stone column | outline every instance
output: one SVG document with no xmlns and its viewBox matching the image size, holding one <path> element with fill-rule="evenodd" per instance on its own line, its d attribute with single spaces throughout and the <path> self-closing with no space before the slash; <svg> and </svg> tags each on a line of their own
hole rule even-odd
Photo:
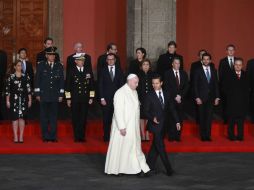
<svg viewBox="0 0 254 190">
<path fill-rule="evenodd" d="M 48 36 L 53 38 L 55 46 L 58 48 L 57 52 L 59 53 L 61 61 L 66 61 L 64 60 L 63 59 L 63 1 L 61 0 L 48 0 Z"/>
<path fill-rule="evenodd" d="M 127 21 L 127 54 L 128 60 L 132 60 L 135 55 L 135 49 L 139 47 L 144 47 L 147 51 L 147 57 L 154 63 L 158 58 L 160 54 L 166 52 L 167 47 L 167 43 L 171 40 L 176 40 L 176 0 L 128 0 Z"/>
</svg>

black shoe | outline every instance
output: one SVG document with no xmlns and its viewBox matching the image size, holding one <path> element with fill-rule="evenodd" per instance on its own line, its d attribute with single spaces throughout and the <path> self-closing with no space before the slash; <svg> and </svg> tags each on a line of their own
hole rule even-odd
<svg viewBox="0 0 254 190">
<path fill-rule="evenodd" d="M 209 141 L 212 141 L 211 137 L 209 137 L 205 140 Z"/>
<path fill-rule="evenodd" d="M 171 169 L 172 170 L 167 171 L 166 174 L 167 176 L 171 176 L 175 174 L 175 171 Z"/>
<path fill-rule="evenodd" d="M 243 141 L 243 137 L 237 137 L 236 140 L 241 141 Z"/>
<path fill-rule="evenodd" d="M 52 139 L 51 142 L 56 143 L 59 141 L 56 139 Z"/>
<path fill-rule="evenodd" d="M 143 178 L 152 176 L 152 175 L 151 171 L 149 171 L 145 173 L 142 171 L 141 172 L 137 174 L 137 176 Z"/>
<path fill-rule="evenodd" d="M 179 138 L 174 139 L 178 142 L 181 142 L 181 139 Z"/>
<path fill-rule="evenodd" d="M 230 142 L 231 141 L 235 141 L 236 139 L 236 137 L 229 137 Z"/>
<path fill-rule="evenodd" d="M 47 139 L 43 139 L 43 142 L 47 142 L 46 143 L 50 141 Z"/>
<path fill-rule="evenodd" d="M 207 139 L 203 137 L 201 137 L 201 141 L 207 141 Z"/>
</svg>

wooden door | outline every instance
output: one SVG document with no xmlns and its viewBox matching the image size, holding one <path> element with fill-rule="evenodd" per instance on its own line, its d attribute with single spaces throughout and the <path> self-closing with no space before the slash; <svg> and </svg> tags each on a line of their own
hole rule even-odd
<svg viewBox="0 0 254 190">
<path fill-rule="evenodd" d="M 27 48 L 28 52 L 28 58 L 35 66 L 36 62 L 36 54 L 43 49 L 43 42 L 47 35 L 47 25 L 48 5 L 47 0 L 0 0 L 0 49 L 6 51 L 8 55 L 8 64 L 11 65 L 17 58 L 17 53 L 19 48 Z"/>
</svg>

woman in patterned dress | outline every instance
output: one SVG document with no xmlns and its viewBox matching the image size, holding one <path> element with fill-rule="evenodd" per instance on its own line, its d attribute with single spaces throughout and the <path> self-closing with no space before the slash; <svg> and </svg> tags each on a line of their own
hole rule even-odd
<svg viewBox="0 0 254 190">
<path fill-rule="evenodd" d="M 10 115 L 12 122 L 13 131 L 14 137 L 14 143 L 23 143 L 23 135 L 25 124 L 25 119 L 27 114 L 28 108 L 30 108 L 32 103 L 31 90 L 30 81 L 29 77 L 22 73 L 22 63 L 20 60 L 15 63 L 14 64 L 14 68 L 15 72 L 8 77 L 6 84 L 6 105 L 9 110 L 10 108 Z M 19 130 L 19 139 L 18 136 L 18 128 Z"/>
</svg>

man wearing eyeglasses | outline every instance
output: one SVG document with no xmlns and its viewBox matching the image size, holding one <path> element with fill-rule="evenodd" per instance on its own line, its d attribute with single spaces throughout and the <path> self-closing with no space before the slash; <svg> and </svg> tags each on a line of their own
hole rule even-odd
<svg viewBox="0 0 254 190">
<path fill-rule="evenodd" d="M 115 93 L 124 83 L 124 76 L 122 71 L 121 68 L 116 66 L 116 55 L 112 53 L 109 53 L 106 59 L 107 65 L 101 69 L 100 73 L 99 84 L 99 95 L 103 113 L 103 121 L 104 137 L 104 141 L 108 143 L 110 136 L 110 129 L 112 121 L 113 111 L 113 98 Z"/>
</svg>

